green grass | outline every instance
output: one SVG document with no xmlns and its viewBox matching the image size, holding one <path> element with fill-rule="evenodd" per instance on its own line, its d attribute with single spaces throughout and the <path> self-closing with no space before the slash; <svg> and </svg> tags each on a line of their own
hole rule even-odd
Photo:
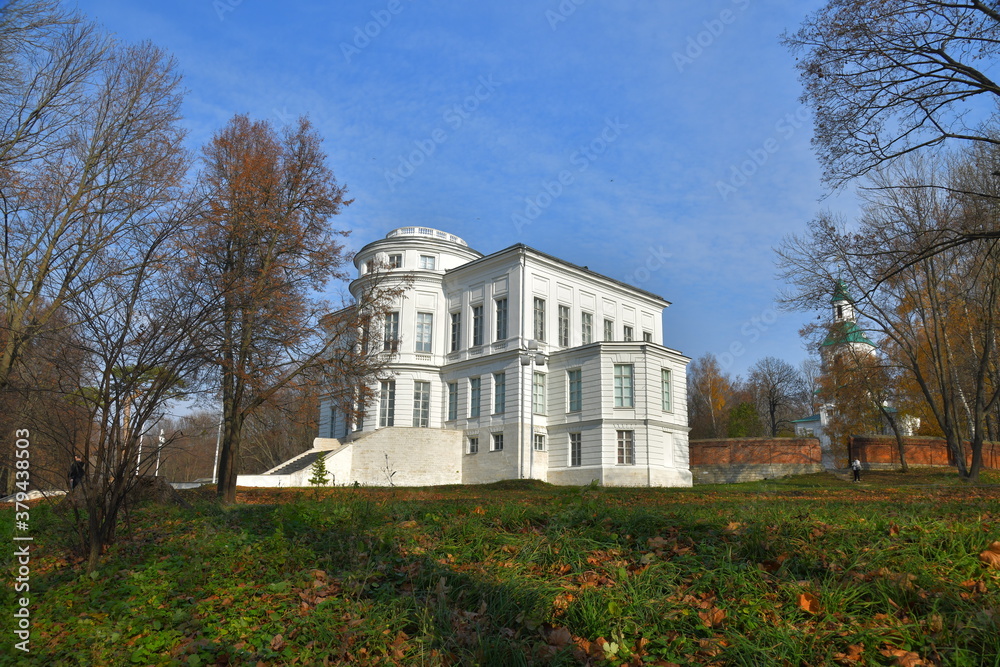
<svg viewBox="0 0 1000 667">
<path fill-rule="evenodd" d="M 910 474 L 866 473 L 860 485 L 823 474 L 738 485 L 653 490 L 556 487 L 533 482 L 425 489 L 256 490 L 240 493 L 241 505 L 220 509 L 205 489 L 187 494 L 194 510 L 149 505 L 136 511 L 97 573 L 89 577 L 71 549 L 68 516 L 49 504 L 32 507 L 32 653 L 13 657 L 8 633 L 0 664 L 69 665 L 359 664 L 363 665 L 704 664 L 745 665 L 901 664 L 1000 665 L 1000 570 L 987 568 L 977 555 L 1000 537 L 1000 475 L 988 472 L 979 486 L 961 484 L 950 470 L 918 470 Z M 14 610 L 14 594 L 8 585 L 0 599 L 5 610 Z M 3 513 L 4 525 L 12 531 L 13 511 Z"/>
</svg>

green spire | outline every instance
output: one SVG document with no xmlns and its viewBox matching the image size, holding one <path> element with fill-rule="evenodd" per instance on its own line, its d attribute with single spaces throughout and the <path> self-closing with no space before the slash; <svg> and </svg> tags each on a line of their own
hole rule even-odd
<svg viewBox="0 0 1000 667">
<path fill-rule="evenodd" d="M 866 344 L 872 347 L 877 347 L 855 323 L 850 321 L 843 321 L 830 333 L 824 341 L 821 346 L 824 347 L 849 343 L 859 343 Z"/>
<path fill-rule="evenodd" d="M 830 303 L 835 303 L 839 301 L 845 301 L 852 304 L 855 302 L 848 293 L 846 283 L 842 280 L 838 279 L 836 282 L 835 289 Z"/>
</svg>

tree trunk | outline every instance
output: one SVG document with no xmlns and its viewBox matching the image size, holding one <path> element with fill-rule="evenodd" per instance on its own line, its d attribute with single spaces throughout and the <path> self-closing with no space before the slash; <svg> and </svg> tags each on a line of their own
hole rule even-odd
<svg viewBox="0 0 1000 667">
<path fill-rule="evenodd" d="M 897 422 L 896 418 L 890 414 L 887 410 L 883 410 L 883 414 L 886 418 L 894 434 L 901 467 L 900 470 L 905 473 L 909 471 L 905 453 L 905 443 Z"/>
<path fill-rule="evenodd" d="M 219 463 L 219 476 L 217 490 L 217 496 L 223 504 L 232 504 L 236 502 L 236 491 L 242 432 L 243 416 L 235 406 L 224 406 L 224 410 L 229 413 L 224 416 L 224 430 Z"/>
<path fill-rule="evenodd" d="M 98 567 L 105 545 L 101 528 L 101 523 L 96 507 L 90 506 L 88 509 L 88 557 L 86 569 L 88 574 L 95 571 Z"/>
<path fill-rule="evenodd" d="M 973 438 L 971 445 L 972 451 L 972 459 L 967 478 L 971 482 L 978 482 L 980 472 L 983 466 L 983 435 L 981 431 L 977 429 L 977 431 Z"/>
</svg>

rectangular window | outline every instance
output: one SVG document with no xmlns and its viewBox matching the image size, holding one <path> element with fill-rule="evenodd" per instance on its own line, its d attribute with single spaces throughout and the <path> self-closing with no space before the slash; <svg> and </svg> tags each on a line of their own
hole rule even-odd
<svg viewBox="0 0 1000 667">
<path fill-rule="evenodd" d="M 634 407 L 633 383 L 633 366 L 629 364 L 614 364 L 614 406 L 617 408 L 630 408 Z"/>
<path fill-rule="evenodd" d="M 541 298 L 535 297 L 533 302 L 534 322 L 534 339 L 540 342 L 544 342 L 545 338 L 545 300 Z"/>
<path fill-rule="evenodd" d="M 653 340 L 652 333 L 647 331 L 643 331 L 643 341 L 646 342 L 652 342 Z"/>
<path fill-rule="evenodd" d="M 568 408 L 568 412 L 577 412 L 582 410 L 582 370 L 576 369 L 568 371 L 569 399 Z"/>
<path fill-rule="evenodd" d="M 620 430 L 617 433 L 617 444 L 618 456 L 617 460 L 618 464 L 627 465 L 634 465 L 634 431 Z"/>
<path fill-rule="evenodd" d="M 435 270 L 435 257 L 430 255 L 420 255 L 419 266 L 420 269 L 431 270 Z"/>
<path fill-rule="evenodd" d="M 433 313 L 417 313 L 416 330 L 416 352 L 423 352 L 430 353 L 432 350 L 432 337 Z"/>
<path fill-rule="evenodd" d="M 569 433 L 570 443 L 570 466 L 582 466 L 582 433 Z"/>
<path fill-rule="evenodd" d="M 661 369 L 662 406 L 662 410 L 666 412 L 671 411 L 671 371 L 668 369 Z"/>
<path fill-rule="evenodd" d="M 497 433 L 492 434 L 491 451 L 502 451 L 504 447 L 504 439 L 502 433 Z"/>
<path fill-rule="evenodd" d="M 614 341 L 614 324 L 613 320 L 605 319 L 604 322 L 604 341 Z"/>
<path fill-rule="evenodd" d="M 390 312 L 386 314 L 384 327 L 383 350 L 397 352 L 399 336 L 399 312 Z"/>
<path fill-rule="evenodd" d="M 456 420 L 458 412 L 458 382 L 448 382 L 448 420 Z"/>
<path fill-rule="evenodd" d="M 626 342 L 633 342 L 633 327 L 626 325 L 623 328 L 623 340 Z"/>
<path fill-rule="evenodd" d="M 495 391 L 494 396 L 494 414 L 501 414 L 505 412 L 505 402 L 506 386 L 505 373 L 494 374 L 494 387 Z"/>
<path fill-rule="evenodd" d="M 379 414 L 379 423 L 380 427 L 390 427 L 394 426 L 395 392 L 395 381 L 382 381 L 381 384 Z"/>
<path fill-rule="evenodd" d="M 429 423 L 430 391 L 430 383 L 417 381 L 414 385 L 413 424 L 414 427 L 428 427 Z"/>
<path fill-rule="evenodd" d="M 565 347 L 569 347 L 570 343 L 570 307 L 561 305 L 558 308 L 558 335 L 559 345 Z"/>
<path fill-rule="evenodd" d="M 451 345 L 450 350 L 453 352 L 460 349 L 461 335 L 461 312 L 456 312 L 450 314 L 451 322 Z"/>
<path fill-rule="evenodd" d="M 546 410 L 545 379 L 545 374 L 536 372 L 533 377 L 532 390 L 532 408 L 534 413 L 544 415 Z"/>
<path fill-rule="evenodd" d="M 470 378 L 470 417 L 480 417 L 481 397 L 481 378 Z"/>
<path fill-rule="evenodd" d="M 403 258 L 402 254 L 389 254 L 388 257 L 388 264 L 390 269 L 401 268 L 403 263 Z"/>
<path fill-rule="evenodd" d="M 484 341 L 484 308 L 481 304 L 477 306 L 473 306 L 473 345 L 478 346 L 482 345 Z"/>
<path fill-rule="evenodd" d="M 586 345 L 593 343 L 593 314 L 585 312 L 581 314 L 581 344 Z"/>
<path fill-rule="evenodd" d="M 536 433 L 534 436 L 534 447 L 535 451 L 545 451 L 545 435 Z"/>
<path fill-rule="evenodd" d="M 496 299 L 496 340 L 506 340 L 508 336 L 508 298 Z"/>
<path fill-rule="evenodd" d="M 478 453 L 479 441 L 478 437 L 468 437 L 468 454 L 474 454 Z"/>
</svg>

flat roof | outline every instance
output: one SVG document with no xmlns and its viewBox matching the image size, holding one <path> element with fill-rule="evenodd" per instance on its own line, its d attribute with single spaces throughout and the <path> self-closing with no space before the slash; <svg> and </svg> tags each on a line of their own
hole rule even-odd
<svg viewBox="0 0 1000 667">
<path fill-rule="evenodd" d="M 661 302 L 669 306 L 671 303 L 659 295 L 589 269 L 588 267 L 577 265 L 521 243 L 519 243 L 471 261 L 449 270 L 445 273 L 460 271 L 478 262 L 486 261 L 504 254 L 519 251 L 528 251 L 554 262 L 613 283 Z"/>
</svg>

